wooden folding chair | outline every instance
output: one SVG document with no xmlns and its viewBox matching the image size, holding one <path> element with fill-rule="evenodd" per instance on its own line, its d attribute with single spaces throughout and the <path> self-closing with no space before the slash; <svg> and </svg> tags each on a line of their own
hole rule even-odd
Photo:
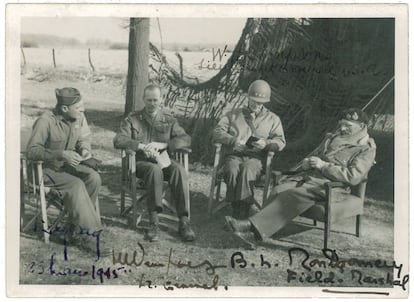
<svg viewBox="0 0 414 302">
<path fill-rule="evenodd" d="M 120 210 L 121 216 L 127 216 L 132 209 L 132 216 L 128 222 L 129 226 L 132 228 L 137 228 L 144 217 L 148 213 L 145 201 L 147 191 L 144 186 L 143 180 L 136 176 L 136 153 L 131 150 L 121 149 L 122 167 L 122 175 L 121 198 Z M 179 222 L 175 208 L 169 201 L 169 197 L 168 182 L 164 181 L 163 186 L 164 195 L 163 198 L 163 205 L 173 214 L 165 213 L 158 213 L 159 218 L 166 220 L 169 222 Z M 188 154 L 191 153 L 191 149 L 184 148 L 176 151 L 173 155 L 176 161 L 183 165 L 187 174 L 189 170 L 188 165 Z M 125 206 L 126 194 L 128 194 L 131 200 L 131 204 L 127 207 Z M 172 229 L 174 227 L 167 223 L 160 221 L 160 224 L 168 228 Z M 190 219 L 190 201 L 188 201 L 187 207 L 189 210 L 188 216 Z M 187 189 L 189 192 L 189 187 Z"/>
<path fill-rule="evenodd" d="M 221 187 L 223 180 L 222 162 L 223 160 L 222 148 L 222 144 L 218 143 L 215 143 L 215 153 L 212 176 L 209 198 L 208 207 L 208 211 L 209 215 L 215 214 L 222 209 L 231 203 L 225 199 L 220 200 Z M 272 173 L 271 172 L 271 164 L 275 153 L 272 151 L 268 151 L 266 157 L 265 166 L 258 178 L 256 182 L 256 186 L 260 185 L 263 175 L 264 177 L 264 182 L 262 204 L 255 204 L 260 208 L 264 204 L 268 197 L 269 193 L 269 185 L 270 187 Z"/>
<path fill-rule="evenodd" d="M 361 232 L 361 223 L 363 212 L 366 188 L 366 185 L 368 180 L 366 177 L 362 182 L 354 186 L 350 186 L 346 184 L 342 182 L 327 182 L 325 185 L 326 200 L 316 202 L 312 207 L 300 215 L 300 216 L 308 218 L 313 221 L 313 226 L 317 228 L 317 221 L 322 222 L 324 226 L 324 249 L 328 248 L 329 238 L 332 224 L 338 221 L 355 216 L 355 236 L 360 238 Z M 280 180 L 282 175 L 290 175 L 296 172 L 284 172 L 274 171 L 276 182 Z M 341 191 L 342 192 L 335 191 L 335 188 L 345 188 L 350 187 L 352 191 L 349 193 Z"/>
<path fill-rule="evenodd" d="M 21 161 L 21 200 L 20 204 L 21 226 L 21 232 L 27 232 L 37 221 L 41 215 L 42 230 L 44 234 L 44 239 L 45 243 L 49 243 L 49 237 L 58 224 L 64 217 L 66 213 L 65 209 L 64 209 L 62 197 L 60 192 L 44 185 L 43 172 L 43 161 L 33 161 L 27 159 L 23 152 L 20 157 Z M 59 212 L 57 218 L 51 223 L 49 223 L 48 214 L 48 210 L 51 206 L 55 207 Z M 27 222 L 25 221 L 26 215 L 26 206 L 32 206 L 35 210 L 35 215 Z M 95 208 L 100 218 L 100 211 L 99 200 L 97 199 L 95 204 Z"/>
</svg>

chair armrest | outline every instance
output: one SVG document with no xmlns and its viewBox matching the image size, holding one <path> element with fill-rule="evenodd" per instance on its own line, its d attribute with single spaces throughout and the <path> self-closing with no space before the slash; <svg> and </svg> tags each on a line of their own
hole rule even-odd
<svg viewBox="0 0 414 302">
<path fill-rule="evenodd" d="M 264 148 L 269 152 L 274 152 L 279 151 L 279 146 L 277 144 L 273 143 L 272 143 L 268 145 Z"/>
<path fill-rule="evenodd" d="M 282 178 L 282 176 L 285 176 L 294 175 L 298 173 L 294 171 L 282 171 L 274 170 L 270 173 L 272 173 L 273 184 L 277 186 Z"/>
<path fill-rule="evenodd" d="M 192 153 L 192 149 L 190 148 L 179 148 L 175 150 L 175 152 L 188 153 L 186 154 Z"/>
<path fill-rule="evenodd" d="M 334 188 L 343 187 L 347 187 L 345 186 L 347 185 L 342 182 L 327 182 L 326 184 L 325 182 L 325 186 L 324 184 L 326 190 L 330 190 Z"/>
<path fill-rule="evenodd" d="M 333 182 L 328 182 L 324 184 L 325 188 L 326 199 L 325 206 L 325 214 L 327 218 L 330 215 L 331 211 L 332 201 L 333 203 L 332 197 L 333 193 L 332 189 L 337 188 L 341 188 L 346 186 L 346 184 L 342 182 L 337 182 L 331 181 Z"/>
<path fill-rule="evenodd" d="M 27 159 L 27 155 L 26 152 L 20 152 L 20 158 L 27 161 L 28 163 L 35 164 L 42 164 L 45 162 L 42 160 L 32 160 L 28 158 Z"/>
<path fill-rule="evenodd" d="M 275 153 L 274 151 L 268 151 L 267 153 L 267 157 L 271 159 L 274 157 Z"/>
<path fill-rule="evenodd" d="M 28 163 L 35 164 L 43 164 L 44 162 L 45 161 L 39 160 L 32 160 L 26 159 Z"/>
<path fill-rule="evenodd" d="M 286 176 L 298 174 L 298 171 L 279 171 L 276 170 L 272 171 L 273 175 L 277 176 L 288 175 Z"/>
<path fill-rule="evenodd" d="M 221 143 L 214 143 L 215 149 L 215 153 L 213 167 L 213 173 L 214 175 L 217 171 L 220 160 L 220 157 L 222 145 Z"/>
<path fill-rule="evenodd" d="M 128 155 L 135 156 L 136 152 L 134 150 L 130 149 L 121 149 L 121 152 L 122 156 Z"/>
</svg>

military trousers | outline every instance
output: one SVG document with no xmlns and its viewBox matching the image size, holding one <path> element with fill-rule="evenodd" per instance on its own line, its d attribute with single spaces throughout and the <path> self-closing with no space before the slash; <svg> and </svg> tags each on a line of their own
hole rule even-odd
<svg viewBox="0 0 414 302">
<path fill-rule="evenodd" d="M 188 216 L 188 209 L 187 204 L 189 204 L 188 178 L 187 173 L 182 165 L 172 160 L 169 167 L 163 169 L 156 163 L 145 161 L 136 161 L 136 175 L 143 180 L 145 188 L 148 191 L 147 196 L 147 205 L 150 212 L 156 211 L 157 212 L 162 212 L 163 207 L 162 203 L 163 195 L 163 184 L 164 180 L 168 181 L 171 192 L 171 196 L 178 215 L 179 217 L 184 216 Z"/>
<path fill-rule="evenodd" d="M 243 202 L 251 205 L 254 201 L 254 184 L 262 169 L 262 163 L 260 159 L 244 156 L 228 155 L 224 160 L 224 169 L 223 174 L 224 180 L 227 186 L 226 197 L 227 201 L 232 202 Z"/>
<path fill-rule="evenodd" d="M 290 181 L 275 187 L 268 199 L 268 204 L 260 212 L 249 218 L 249 219 L 254 227 L 262 237 L 270 237 L 285 226 L 290 221 L 310 208 L 318 201 L 324 199 L 324 194 L 321 194 L 323 185 L 310 182 L 306 182 L 297 188 L 298 181 Z"/>
<path fill-rule="evenodd" d="M 44 168 L 44 184 L 54 190 L 58 191 L 62 198 L 63 204 L 65 209 L 69 215 L 70 221 L 75 227 L 78 226 L 85 230 L 93 232 L 102 230 L 102 226 L 100 218 L 95 209 L 95 204 L 101 184 L 101 179 L 99 174 L 93 169 L 83 165 L 79 165 L 74 167 L 65 165 L 60 170 L 55 170 L 48 168 Z"/>
</svg>

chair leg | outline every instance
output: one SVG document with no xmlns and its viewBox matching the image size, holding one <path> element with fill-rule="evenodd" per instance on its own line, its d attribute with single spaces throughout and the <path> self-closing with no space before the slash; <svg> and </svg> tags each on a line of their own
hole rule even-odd
<svg viewBox="0 0 414 302">
<path fill-rule="evenodd" d="M 186 189 L 188 193 L 188 198 L 186 206 L 188 210 L 188 219 L 191 219 L 191 210 L 190 191 L 189 184 L 188 182 Z"/>
<path fill-rule="evenodd" d="M 330 210 L 331 210 L 330 206 L 328 206 L 326 211 L 325 214 L 324 232 L 324 249 L 327 249 L 328 247 L 329 236 L 331 227 L 331 219 Z"/>
<path fill-rule="evenodd" d="M 216 191 L 216 199 L 215 197 L 216 204 L 218 203 L 220 199 L 221 187 L 222 182 L 221 181 L 217 184 Z"/>
<path fill-rule="evenodd" d="M 324 249 L 327 249 L 328 245 L 329 236 L 330 232 L 330 221 L 325 221 L 324 234 Z"/>
<path fill-rule="evenodd" d="M 313 220 L 313 226 L 317 226 L 317 220 Z"/>
<path fill-rule="evenodd" d="M 25 195 L 21 194 L 20 211 L 20 227 L 21 231 L 24 225 L 25 219 L 25 207 L 24 196 Z"/>
<path fill-rule="evenodd" d="M 61 209 L 59 214 L 55 221 L 53 222 L 49 228 L 51 234 L 55 229 L 56 229 L 56 227 L 61 220 L 63 219 L 66 214 L 66 211 L 63 209 Z"/>
<path fill-rule="evenodd" d="M 21 182 L 20 195 L 20 229 L 22 230 L 24 226 L 25 218 L 25 207 L 26 201 L 25 203 L 26 193 L 25 191 L 26 189 L 23 182 Z"/>
<path fill-rule="evenodd" d="M 22 230 L 22 232 L 27 232 L 34 224 L 34 228 L 36 228 L 37 219 L 38 219 L 41 214 L 40 212 L 37 212 L 24 226 Z"/>
<path fill-rule="evenodd" d="M 220 194 L 221 185 L 221 181 L 218 181 L 217 176 L 214 176 L 212 179 L 210 190 L 209 202 L 208 207 L 208 213 L 210 216 L 213 212 L 214 205 L 215 206 L 216 206 L 219 200 Z"/>
<path fill-rule="evenodd" d="M 121 216 L 122 216 L 125 210 L 125 192 L 123 188 L 121 190 L 121 195 L 120 208 L 120 212 Z"/>
<path fill-rule="evenodd" d="M 95 203 L 95 209 L 98 217 L 101 222 L 101 217 L 100 208 L 99 199 L 97 196 Z"/>
<path fill-rule="evenodd" d="M 48 230 L 49 230 L 48 226 L 47 211 L 47 206 L 46 202 L 44 185 L 43 181 L 43 177 L 42 168 L 40 164 L 37 164 L 37 172 L 39 184 L 39 191 L 41 207 L 42 217 L 42 222 L 44 234 L 44 239 L 46 244 L 50 243 L 49 242 L 49 235 Z"/>
<path fill-rule="evenodd" d="M 25 210 L 26 198 L 28 198 L 28 194 L 29 188 L 28 184 L 27 165 L 27 161 L 23 158 L 21 161 L 21 168 L 22 166 L 21 173 L 21 180 L 20 185 L 21 183 L 20 194 L 20 226 L 21 230 L 24 226 L 25 218 Z"/>
<path fill-rule="evenodd" d="M 266 176 L 266 180 L 263 192 L 262 205 L 263 208 L 267 203 L 268 194 L 270 182 L 271 181 L 267 180 L 268 176 Z"/>
<path fill-rule="evenodd" d="M 131 184 L 132 188 L 131 193 L 132 212 L 132 226 L 135 227 L 139 215 L 138 210 L 137 190 L 136 187 L 137 185 L 135 177 L 132 177 L 132 181 Z"/>
<path fill-rule="evenodd" d="M 357 215 L 356 218 L 356 237 L 360 237 L 361 235 L 361 215 Z"/>
</svg>

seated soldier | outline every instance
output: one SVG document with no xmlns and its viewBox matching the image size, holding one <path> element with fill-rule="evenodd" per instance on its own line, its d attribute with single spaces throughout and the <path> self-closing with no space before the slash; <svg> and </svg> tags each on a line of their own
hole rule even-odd
<svg viewBox="0 0 414 302">
<path fill-rule="evenodd" d="M 159 108 L 162 103 L 161 88 L 156 85 L 151 84 L 145 87 L 143 98 L 145 106 L 143 110 L 130 113 L 122 122 L 119 131 L 114 139 L 114 144 L 115 148 L 132 150 L 137 152 L 136 173 L 137 177 L 143 179 L 145 188 L 148 190 L 147 200 L 150 222 L 150 226 L 145 237 L 150 241 L 159 241 L 159 228 L 158 213 L 162 212 L 163 180 L 168 180 L 179 219 L 179 235 L 185 241 L 191 241 L 195 240 L 195 235 L 190 224 L 187 205 L 189 200 L 188 183 L 188 176 L 183 166 L 173 160 L 169 166 L 163 168 L 156 160 L 163 143 L 171 152 L 181 148 L 189 148 L 191 145 L 191 139 L 173 116 Z"/>
<path fill-rule="evenodd" d="M 281 229 L 290 221 L 314 205 L 316 201 L 326 199 L 324 187 L 325 183 L 332 181 L 342 182 L 349 185 L 357 185 L 366 177 L 375 160 L 376 150 L 375 142 L 367 133 L 368 116 L 359 109 L 350 108 L 342 112 L 337 131 L 332 134 L 328 133 L 325 139 L 312 156 L 303 160 L 297 174 L 285 178 L 279 185 L 275 187 L 269 199 L 269 204 L 258 213 L 247 220 L 237 220 L 227 216 L 226 222 L 238 240 L 242 242 L 254 245 L 254 238 L 261 240 L 266 237 L 270 237 Z M 350 192 L 348 188 L 343 190 Z"/>
<path fill-rule="evenodd" d="M 32 160 L 39 160 L 44 161 L 43 170 L 45 185 L 57 191 L 62 197 L 64 206 L 69 215 L 68 240 L 75 241 L 80 247 L 94 252 L 96 245 L 95 238 L 88 238 L 87 234 L 100 233 L 103 229 L 100 218 L 95 209 L 95 205 L 101 184 L 101 177 L 96 171 L 85 164 L 91 157 L 90 130 L 84 115 L 84 105 L 79 91 L 75 88 L 55 89 L 57 104 L 54 110 L 43 113 L 34 124 L 27 148 L 27 159 Z M 73 239 L 73 235 L 83 235 Z M 103 248 L 101 239 L 101 249 Z"/>
<path fill-rule="evenodd" d="M 263 161 L 268 150 L 277 151 L 281 151 L 286 145 L 282 124 L 278 116 L 264 107 L 263 104 L 270 101 L 271 91 L 270 87 L 267 82 L 260 80 L 256 80 L 250 86 L 248 90 L 248 106 L 240 109 L 236 109 L 229 112 L 221 119 L 214 130 L 213 141 L 219 143 L 223 144 L 225 157 L 224 162 L 224 180 L 227 186 L 226 197 L 227 201 L 231 202 L 233 211 L 231 215 L 235 218 L 244 219 L 248 217 L 251 208 L 255 207 L 255 201 L 253 195 L 253 183 L 257 178 L 261 171 L 263 166 Z"/>
</svg>

